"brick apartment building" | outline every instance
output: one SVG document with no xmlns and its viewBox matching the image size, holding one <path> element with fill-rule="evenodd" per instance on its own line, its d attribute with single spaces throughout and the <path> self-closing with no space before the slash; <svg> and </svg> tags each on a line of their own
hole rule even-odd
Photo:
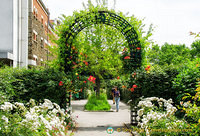
<svg viewBox="0 0 200 136">
<path fill-rule="evenodd" d="M 17 66 L 22 67 L 26 67 L 29 65 L 36 66 L 40 65 L 44 65 L 43 61 L 47 61 L 54 58 L 49 56 L 49 52 L 48 47 L 51 46 L 57 46 L 51 42 L 49 37 L 49 33 L 55 35 L 53 31 L 54 27 L 51 22 L 57 23 L 57 21 L 50 21 L 50 14 L 44 3 L 40 0 L 2 0 L 2 8 L 0 5 L 0 16 L 4 21 L 0 23 L 0 28 L 6 31 L 0 31 L 0 36 L 2 36 L 0 40 L 3 39 L 3 43 L 0 43 L 0 60 L 9 65 L 15 67 Z M 9 25 L 6 24 L 9 22 Z"/>
</svg>

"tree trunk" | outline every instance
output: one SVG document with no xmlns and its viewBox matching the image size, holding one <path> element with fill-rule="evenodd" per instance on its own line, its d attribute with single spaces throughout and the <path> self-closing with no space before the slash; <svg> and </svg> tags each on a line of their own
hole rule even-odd
<svg viewBox="0 0 200 136">
<path fill-rule="evenodd" d="M 99 76 L 96 76 L 96 95 L 99 96 L 100 96 L 100 80 Z"/>
</svg>

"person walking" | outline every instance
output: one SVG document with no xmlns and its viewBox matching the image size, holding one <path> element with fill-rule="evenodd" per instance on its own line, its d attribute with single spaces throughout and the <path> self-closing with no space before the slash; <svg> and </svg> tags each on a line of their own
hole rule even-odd
<svg viewBox="0 0 200 136">
<path fill-rule="evenodd" d="M 119 106 L 120 96 L 120 92 L 121 91 L 117 90 L 117 86 L 113 87 L 115 88 L 114 94 L 116 106 L 116 112 L 120 111 L 119 110 Z"/>
</svg>

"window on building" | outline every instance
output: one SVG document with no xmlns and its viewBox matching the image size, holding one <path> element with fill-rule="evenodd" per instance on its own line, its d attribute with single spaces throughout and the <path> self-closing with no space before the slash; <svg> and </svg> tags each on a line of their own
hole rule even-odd
<svg viewBox="0 0 200 136">
<path fill-rule="evenodd" d="M 44 40 L 45 39 L 41 38 L 41 46 L 43 49 L 44 45 Z"/>
<path fill-rule="evenodd" d="M 33 12 L 34 17 L 36 14 L 36 9 L 34 5 Z"/>
<path fill-rule="evenodd" d="M 36 41 L 37 41 L 37 32 L 33 31 L 33 40 Z"/>
<path fill-rule="evenodd" d="M 38 14 L 37 8 L 36 7 L 35 10 L 35 14 L 37 20 Z"/>
<path fill-rule="evenodd" d="M 41 21 L 42 25 L 44 24 L 44 20 L 42 15 L 41 17 Z"/>
</svg>

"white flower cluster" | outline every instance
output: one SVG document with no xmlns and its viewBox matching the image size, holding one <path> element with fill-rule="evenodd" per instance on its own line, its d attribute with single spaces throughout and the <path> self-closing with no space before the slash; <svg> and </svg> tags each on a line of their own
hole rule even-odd
<svg viewBox="0 0 200 136">
<path fill-rule="evenodd" d="M 11 110 L 16 109 L 24 112 L 21 114 L 22 118 L 22 120 L 19 124 L 31 129 L 32 130 L 37 132 L 38 130 L 41 126 L 45 126 L 46 130 L 46 135 L 50 135 L 50 132 L 56 130 L 56 132 L 60 135 L 64 136 L 66 131 L 65 128 L 67 125 L 65 121 L 66 118 L 70 118 L 70 115 L 67 114 L 64 110 L 65 109 L 61 109 L 59 105 L 55 103 L 52 103 L 50 100 L 46 99 L 45 98 L 44 103 L 38 105 L 37 107 L 35 104 L 35 102 L 32 98 L 29 103 L 29 105 L 35 105 L 35 106 L 29 108 L 29 109 L 25 107 L 23 103 L 19 103 L 17 102 L 13 104 L 9 103 L 11 102 L 6 102 L 2 105 L 0 107 L 3 111 L 13 111 Z M 4 120 L 7 124 L 9 121 L 9 120 L 6 116 L 2 116 L 2 120 Z"/>
<path fill-rule="evenodd" d="M 172 115 L 177 111 L 177 108 L 172 105 L 172 99 L 166 100 L 162 98 L 152 97 L 142 99 L 138 104 L 139 109 L 140 108 L 137 113 L 138 115 L 137 120 L 140 121 L 138 120 L 142 121 L 138 123 L 138 126 L 146 130 L 146 135 L 149 135 L 148 126 L 148 122 L 149 124 L 150 120 L 156 122 L 156 121 L 161 119 L 162 118 L 167 118 Z M 164 109 L 166 110 L 161 112 L 157 111 L 154 111 L 154 109 Z M 149 109 L 151 110 L 145 114 L 145 112 L 144 114 L 146 108 Z M 158 105 L 157 107 L 154 103 L 157 103 Z"/>
<path fill-rule="evenodd" d="M 4 111 L 14 110 L 13 109 L 13 104 L 12 104 L 9 102 L 4 102 L 4 105 L 1 105 L 0 108 L 1 109 Z"/>
</svg>

